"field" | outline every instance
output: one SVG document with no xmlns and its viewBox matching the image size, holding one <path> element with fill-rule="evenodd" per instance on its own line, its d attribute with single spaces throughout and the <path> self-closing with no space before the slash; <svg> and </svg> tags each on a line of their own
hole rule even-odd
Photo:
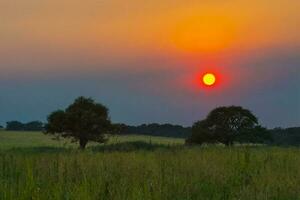
<svg viewBox="0 0 300 200">
<path fill-rule="evenodd" d="M 143 136 L 114 136 L 109 143 L 104 145 L 90 144 L 85 151 L 78 150 L 76 144 L 71 144 L 67 141 L 55 141 L 41 133 L 25 132 L 9 132 L 1 131 L 0 136 L 0 199 L 24 200 L 33 199 L 76 199 L 80 200 L 99 199 L 141 200 L 146 199 L 176 199 L 180 200 L 191 199 L 285 199 L 289 200 L 300 199 L 300 149 L 258 146 L 254 147 L 243 146 L 228 148 L 220 146 L 188 147 L 183 145 L 184 140 L 178 139 Z"/>
</svg>

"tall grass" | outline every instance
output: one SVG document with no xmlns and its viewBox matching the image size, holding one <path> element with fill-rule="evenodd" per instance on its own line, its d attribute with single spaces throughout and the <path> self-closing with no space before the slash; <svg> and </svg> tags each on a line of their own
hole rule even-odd
<svg viewBox="0 0 300 200">
<path fill-rule="evenodd" d="M 117 199 L 121 200 L 162 199 L 182 200 L 187 199 L 283 199 L 300 199 L 300 150 L 295 148 L 255 147 L 238 147 L 232 148 L 212 147 L 155 146 L 151 148 L 142 148 L 134 146 L 127 149 L 110 148 L 104 149 L 91 148 L 83 152 L 75 149 L 66 150 L 58 148 L 35 149 L 24 151 L 20 149 L 0 151 L 0 199 L 24 200 L 33 199 L 78 199 L 82 200 L 97 199 Z M 130 145 L 130 142 L 125 145 Z"/>
</svg>

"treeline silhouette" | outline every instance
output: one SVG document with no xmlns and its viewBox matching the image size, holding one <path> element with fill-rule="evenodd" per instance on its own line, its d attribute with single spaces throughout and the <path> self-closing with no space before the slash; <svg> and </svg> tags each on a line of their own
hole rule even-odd
<svg viewBox="0 0 300 200">
<path fill-rule="evenodd" d="M 270 130 L 271 134 L 273 138 L 273 144 L 281 146 L 300 146 L 300 127 L 290 127 L 292 128 L 287 128 L 285 129 L 281 128 L 277 128 Z"/>
<path fill-rule="evenodd" d="M 23 123 L 18 121 L 8 121 L 6 124 L 6 130 L 13 131 L 43 131 L 44 129 L 44 123 L 40 121 L 32 121 L 27 123 Z"/>
<path fill-rule="evenodd" d="M 166 124 L 151 123 L 149 124 L 144 124 L 135 126 L 123 124 L 118 124 L 119 128 L 119 135 L 140 135 L 159 136 L 166 137 L 181 138 L 185 139 L 191 136 L 191 127 L 185 127 L 180 125 Z M 300 127 L 293 127 L 289 128 L 277 128 L 267 130 L 271 133 L 272 140 L 269 144 L 277 145 L 282 146 L 300 146 Z"/>
<path fill-rule="evenodd" d="M 154 136 L 171 137 L 180 138 L 184 138 L 184 139 L 190 136 L 191 132 L 191 127 L 184 127 L 180 125 L 166 124 L 151 123 L 149 124 L 144 124 L 136 126 L 132 126 L 124 124 L 118 124 L 119 128 L 119 134 L 124 135 L 137 134 Z"/>
<path fill-rule="evenodd" d="M 135 126 L 123 124 L 116 124 L 119 128 L 119 135 L 141 135 L 158 136 L 167 137 L 180 138 L 187 139 L 191 134 L 191 127 L 186 127 L 179 125 L 169 124 L 165 124 L 152 123 L 148 124 L 144 124 Z M 300 127 L 293 127 L 289 128 L 281 128 L 269 129 L 273 140 L 270 144 L 281 146 L 300 146 Z M 40 121 L 32 121 L 27 123 L 23 123 L 18 121 L 10 121 L 6 123 L 6 127 L 0 125 L 0 129 L 5 129 L 11 131 L 44 131 L 44 123 Z"/>
</svg>

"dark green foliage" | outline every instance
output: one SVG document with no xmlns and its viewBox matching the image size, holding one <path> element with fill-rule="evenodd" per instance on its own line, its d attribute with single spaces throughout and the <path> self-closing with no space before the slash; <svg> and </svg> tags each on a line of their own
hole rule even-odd
<svg viewBox="0 0 300 200">
<path fill-rule="evenodd" d="M 46 131 L 46 132 L 51 133 L 63 133 L 65 128 L 65 111 L 61 110 L 59 110 L 52 112 L 48 117 L 48 122 L 45 127 Z"/>
<path fill-rule="evenodd" d="M 125 124 L 121 123 L 117 123 L 113 125 L 115 130 L 116 130 L 115 133 L 118 134 L 122 135 L 123 134 L 128 134 L 126 133 L 128 126 Z"/>
<path fill-rule="evenodd" d="M 258 143 L 262 144 L 265 143 L 269 143 L 273 142 L 273 138 L 269 130 L 261 126 L 257 126 L 253 128 L 255 129 L 247 130 L 246 130 L 240 134 L 236 137 L 236 141 L 240 143 Z"/>
<path fill-rule="evenodd" d="M 0 129 L 4 129 L 5 128 L 1 125 L 0 124 Z"/>
<path fill-rule="evenodd" d="M 6 130 L 24 130 L 24 124 L 18 121 L 10 121 L 5 124 L 7 124 L 6 126 Z"/>
<path fill-rule="evenodd" d="M 207 122 L 206 120 L 202 120 L 195 123 L 194 124 L 192 127 L 192 133 L 190 137 L 185 141 L 190 144 L 195 143 L 201 144 L 206 143 L 212 143 L 216 142 L 216 136 L 213 132 L 208 129 Z"/>
<path fill-rule="evenodd" d="M 102 143 L 106 141 L 105 134 L 108 134 L 112 132 L 114 127 L 111 124 L 108 114 L 108 109 L 101 104 L 97 103 L 96 104 L 92 98 L 78 97 L 65 111 L 59 110 L 52 113 L 48 116 L 48 122 L 46 126 L 46 133 L 64 137 L 67 138 L 73 138 L 75 141 L 79 141 L 80 146 L 83 150 L 88 142 L 89 141 L 93 141 L 97 142 Z"/>
<path fill-rule="evenodd" d="M 238 106 L 231 106 L 229 107 L 221 107 L 217 108 L 210 112 L 206 119 L 195 123 L 192 128 L 192 133 L 191 137 L 187 139 L 187 143 L 195 143 L 199 144 L 208 143 L 222 143 L 226 145 L 233 145 L 234 141 L 240 142 L 244 142 L 248 143 L 251 142 L 258 143 L 271 139 L 270 135 L 266 129 L 258 125 L 258 121 L 256 117 L 248 110 Z"/>
<path fill-rule="evenodd" d="M 284 129 L 282 128 L 276 128 L 272 130 L 270 130 L 272 134 L 274 142 L 272 142 L 276 145 L 291 146 L 300 146 L 300 127 L 293 127 L 291 128 Z"/>
<path fill-rule="evenodd" d="M 24 130 L 29 131 L 42 131 L 44 128 L 44 124 L 42 122 L 38 121 L 31 121 L 33 122 L 26 123 L 24 126 Z"/>
<path fill-rule="evenodd" d="M 137 126 L 130 126 L 123 124 L 119 124 L 119 127 L 121 127 L 121 134 L 138 134 L 156 136 L 170 137 L 179 138 L 186 138 L 190 136 L 191 128 L 189 127 L 185 127 L 178 125 L 166 124 L 162 124 L 152 123 L 150 124 L 144 124 Z"/>
<path fill-rule="evenodd" d="M 13 131 L 42 131 L 44 128 L 44 124 L 42 122 L 38 121 L 32 121 L 27 123 L 23 123 L 18 121 L 10 121 L 8 122 L 7 123 L 6 130 Z"/>
</svg>

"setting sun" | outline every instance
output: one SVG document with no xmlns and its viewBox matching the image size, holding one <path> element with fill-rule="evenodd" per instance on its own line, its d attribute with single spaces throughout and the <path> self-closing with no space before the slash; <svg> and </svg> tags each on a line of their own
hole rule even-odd
<svg viewBox="0 0 300 200">
<path fill-rule="evenodd" d="M 216 76 L 214 74 L 210 73 L 206 73 L 203 77 L 203 83 L 207 86 L 211 86 L 215 84 L 216 80 Z"/>
</svg>

